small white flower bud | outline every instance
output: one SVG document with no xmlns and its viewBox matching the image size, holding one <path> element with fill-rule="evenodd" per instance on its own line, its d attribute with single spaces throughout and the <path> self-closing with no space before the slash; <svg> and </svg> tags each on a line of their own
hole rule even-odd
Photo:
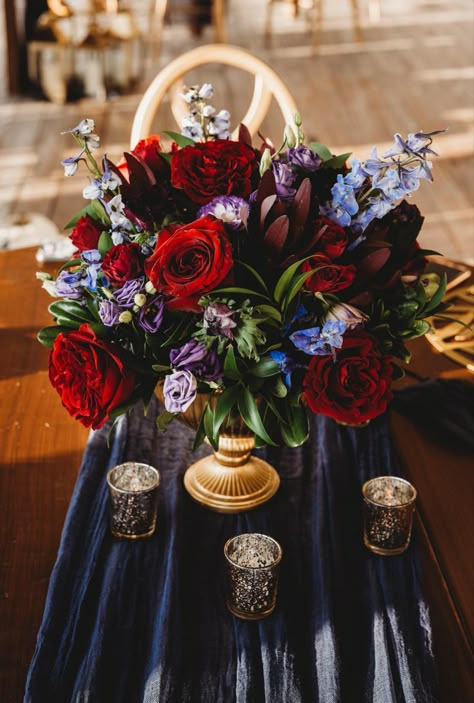
<svg viewBox="0 0 474 703">
<path fill-rule="evenodd" d="M 151 294 L 155 294 L 156 292 L 156 288 L 155 288 L 150 280 L 148 280 L 145 285 L 145 289 L 147 293 Z"/>
<path fill-rule="evenodd" d="M 141 293 L 139 293 L 134 296 L 134 302 L 137 307 L 143 307 L 146 303 L 146 299 L 147 301 L 146 295 Z"/>
<path fill-rule="evenodd" d="M 294 148 L 296 145 L 296 137 L 295 133 L 293 129 L 288 123 L 285 127 L 284 134 L 284 138 L 289 149 L 290 148 Z"/>
<path fill-rule="evenodd" d="M 124 323 L 127 324 L 131 322 L 133 318 L 133 317 L 132 313 L 128 310 L 126 310 L 121 313 L 120 314 L 118 320 L 120 323 Z"/>
<path fill-rule="evenodd" d="M 266 148 L 263 153 L 261 158 L 259 170 L 261 176 L 269 169 L 271 168 L 271 164 L 272 162 L 270 150 L 269 148 Z"/>
</svg>

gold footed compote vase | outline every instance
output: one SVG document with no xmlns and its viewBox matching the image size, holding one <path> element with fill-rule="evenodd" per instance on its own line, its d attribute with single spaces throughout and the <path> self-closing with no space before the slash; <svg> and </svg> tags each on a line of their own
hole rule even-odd
<svg viewBox="0 0 474 703">
<path fill-rule="evenodd" d="M 280 483 L 279 475 L 269 463 L 252 455 L 252 451 L 255 447 L 254 437 L 241 418 L 237 418 L 233 423 L 220 434 L 218 450 L 192 464 L 186 471 L 184 478 L 185 488 L 194 500 L 212 510 L 223 513 L 239 513 L 258 507 L 270 499 L 278 490 Z M 180 420 L 193 429 L 197 430 L 202 413 L 210 397 L 205 394 L 199 394 L 187 411 L 179 416 Z M 158 397 L 163 400 L 161 388 L 157 387 Z"/>
</svg>

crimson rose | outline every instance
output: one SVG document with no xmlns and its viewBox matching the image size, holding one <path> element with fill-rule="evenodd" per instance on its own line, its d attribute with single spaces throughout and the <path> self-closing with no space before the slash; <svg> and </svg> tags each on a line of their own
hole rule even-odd
<svg viewBox="0 0 474 703">
<path fill-rule="evenodd" d="M 342 265 L 333 263 L 330 258 L 322 254 L 317 254 L 303 263 L 302 268 L 302 272 L 308 272 L 314 269 L 314 274 L 307 279 L 305 285 L 307 289 L 313 292 L 332 293 L 342 290 L 351 285 L 356 273 L 356 269 L 354 265 Z"/>
<path fill-rule="evenodd" d="M 67 333 L 60 333 L 56 338 L 50 354 L 49 367 L 49 377 L 51 383 L 61 397 L 62 403 L 71 416 L 80 421 L 85 427 L 97 429 L 103 426 L 113 409 L 128 399 L 135 385 L 135 374 L 125 364 L 123 350 L 100 340 L 86 322 L 77 329 Z"/>
<path fill-rule="evenodd" d="M 120 287 L 125 284 L 128 280 L 138 277 L 142 272 L 142 266 L 140 256 L 140 246 L 136 243 L 130 243 L 126 244 L 118 244 L 112 247 L 106 254 L 100 267 L 111 285 L 115 287 Z"/>
<path fill-rule="evenodd" d="M 164 229 L 159 233 L 154 252 L 145 263 L 145 272 L 157 290 L 174 299 L 168 303 L 168 307 L 183 310 L 201 311 L 197 303 L 201 296 L 215 288 L 228 274 L 232 267 L 232 248 L 222 222 L 211 216 L 205 216 L 193 222 L 180 226 L 172 226 Z"/>
<path fill-rule="evenodd" d="M 172 185 L 176 188 L 184 190 L 185 194 L 195 203 L 206 204 L 219 195 L 231 195 L 243 197 L 248 196 L 253 190 L 253 178 L 256 174 L 258 166 L 255 153 L 250 147 L 243 143 L 217 139 L 216 140 L 187 146 L 176 152 L 171 159 L 171 177 Z"/>
<path fill-rule="evenodd" d="M 103 230 L 102 225 L 87 214 L 79 218 L 69 236 L 74 246 L 80 251 L 85 251 L 93 249 L 97 249 L 100 236 Z"/>
<path fill-rule="evenodd" d="M 313 356 L 303 382 L 304 391 L 303 396 L 306 403 L 314 413 L 321 413 L 342 422 L 359 423 L 370 419 L 385 411 L 388 403 L 392 398 L 391 388 L 392 368 L 389 356 L 380 354 L 376 349 L 377 340 L 366 332 L 354 330 L 343 335 L 343 347 L 338 351 L 335 363 L 330 355 L 324 356 Z"/>
<path fill-rule="evenodd" d="M 316 230 L 320 230 L 325 227 L 324 231 L 319 237 L 317 241 L 317 250 L 332 260 L 336 259 L 342 255 L 348 243 L 348 236 L 343 228 L 325 217 L 319 217 L 314 223 Z"/>
</svg>

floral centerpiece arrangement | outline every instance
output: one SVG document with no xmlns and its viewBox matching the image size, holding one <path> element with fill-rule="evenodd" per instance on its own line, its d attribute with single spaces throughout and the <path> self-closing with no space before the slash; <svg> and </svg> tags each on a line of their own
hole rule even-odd
<svg viewBox="0 0 474 703">
<path fill-rule="evenodd" d="M 424 274 L 427 252 L 416 243 L 424 219 L 416 206 L 404 200 L 419 187 L 421 179 L 431 181 L 432 138 L 438 132 L 410 134 L 406 140 L 397 134 L 393 145 L 381 158 L 374 148 L 367 161 L 349 160 L 350 154 L 334 156 L 321 142 L 305 144 L 299 116 L 285 129 L 282 147 L 276 148 L 265 139 L 256 149 L 245 126 L 241 125 L 237 142 L 229 138 L 230 113 L 208 104 L 213 88 L 208 84 L 187 89 L 183 96 L 190 108 L 181 134 L 166 132 L 172 143 L 166 151 L 157 135 L 141 141 L 116 165 L 104 156 L 100 167 L 93 156 L 100 143 L 92 120 L 86 119 L 68 132 L 80 146 L 77 154 L 62 161 L 67 176 L 73 176 L 81 163 L 90 171 L 90 181 L 82 193 L 90 202 L 67 226 L 77 253 L 54 277 L 39 273 L 47 292 L 59 299 L 49 306 L 56 325 L 42 329 L 38 339 L 51 348 L 49 376 L 67 411 L 87 427 L 99 428 L 142 399 L 146 406 L 159 383 L 166 408 L 157 421 L 161 428 L 192 405 L 198 394 L 206 394 L 195 444 L 207 437 L 215 448 L 220 435 L 238 416 L 255 436 L 257 444 L 300 446 L 308 437 L 308 414 L 319 413 L 344 423 L 361 424 L 384 412 L 391 398 L 392 381 L 402 372 L 396 360 L 409 361 L 406 341 L 426 333 L 430 324 L 424 319 L 441 310 L 446 283 L 433 274 Z"/>
</svg>

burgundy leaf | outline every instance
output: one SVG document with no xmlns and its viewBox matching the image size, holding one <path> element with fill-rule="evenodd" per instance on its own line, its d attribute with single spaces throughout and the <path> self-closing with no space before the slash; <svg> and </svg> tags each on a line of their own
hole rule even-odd
<svg viewBox="0 0 474 703">
<path fill-rule="evenodd" d="M 352 298 L 348 301 L 350 305 L 353 305 L 357 307 L 367 307 L 372 302 L 373 298 L 372 293 L 365 291 Z"/>
<path fill-rule="evenodd" d="M 286 242 L 289 228 L 289 220 L 288 216 L 284 215 L 277 218 L 270 226 L 265 233 L 264 240 L 265 245 L 275 253 L 280 254 Z"/>
<path fill-rule="evenodd" d="M 250 133 L 246 125 L 240 122 L 238 136 L 238 141 L 246 144 L 251 147 L 252 147 L 252 138 Z"/>
<path fill-rule="evenodd" d="M 261 205 L 260 214 L 260 225 L 263 227 L 265 219 L 268 213 L 275 202 L 277 198 L 276 194 L 269 196 L 265 198 Z"/>
<path fill-rule="evenodd" d="M 276 194 L 276 187 L 275 178 L 272 169 L 268 169 L 263 175 L 260 181 L 257 192 L 257 196 L 256 201 L 258 206 L 261 206 L 266 197 Z"/>
<path fill-rule="evenodd" d="M 305 178 L 298 189 L 293 202 L 292 211 L 292 228 L 293 234 L 292 241 L 295 242 L 299 241 L 303 233 L 307 221 L 311 203 L 311 181 L 307 178 Z"/>
<path fill-rule="evenodd" d="M 386 263 L 390 256 L 390 248 L 380 248 L 375 250 L 363 259 L 361 261 L 358 265 L 358 279 L 362 279 L 374 277 L 378 272 Z"/>
<path fill-rule="evenodd" d="M 156 184 L 156 178 L 149 166 L 139 157 L 134 154 L 127 152 L 124 155 L 129 171 L 129 177 L 130 185 L 135 189 L 147 189 Z"/>
</svg>

